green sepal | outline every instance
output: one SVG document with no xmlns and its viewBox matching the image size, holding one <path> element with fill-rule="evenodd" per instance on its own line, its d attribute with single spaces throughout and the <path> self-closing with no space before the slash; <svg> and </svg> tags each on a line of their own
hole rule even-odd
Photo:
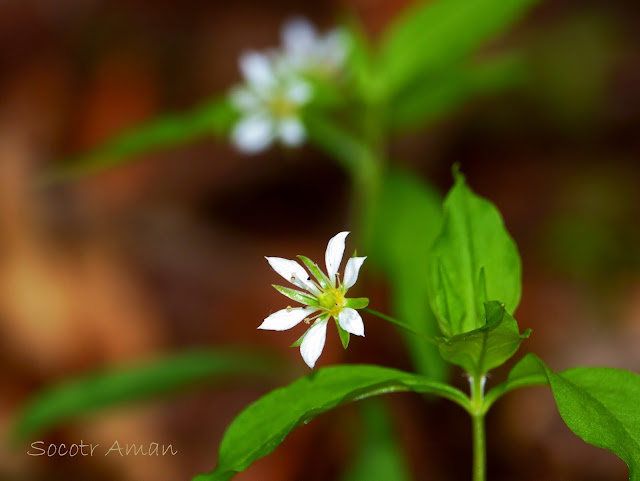
<svg viewBox="0 0 640 481">
<path fill-rule="evenodd" d="M 296 256 L 301 260 L 317 280 L 321 287 L 324 289 L 331 287 L 331 283 L 326 275 L 322 271 L 317 264 L 307 257 L 302 255 Z"/>
<path fill-rule="evenodd" d="M 334 318 L 338 331 L 340 339 L 342 343 L 344 349 L 347 349 L 350 339 L 350 333 L 343 329 L 340 325 L 337 319 Z"/>
<path fill-rule="evenodd" d="M 299 347 L 302 343 L 310 328 L 314 325 L 325 320 L 327 320 L 328 316 L 328 314 L 324 314 L 317 318 L 311 326 L 306 330 L 302 336 L 292 344 L 288 347 Z"/>
<path fill-rule="evenodd" d="M 293 348 L 295 347 L 299 347 L 302 343 L 305 337 L 308 332 L 308 328 L 296 341 L 289 346 L 289 347 Z"/>
<path fill-rule="evenodd" d="M 303 292 L 298 290 L 277 285 L 272 285 L 276 290 L 290 299 L 299 302 L 304 305 L 313 306 L 318 306 L 317 300 L 313 297 Z"/>
<path fill-rule="evenodd" d="M 437 338 L 438 344 L 442 357 L 449 362 L 460 366 L 473 376 L 480 376 L 492 369 L 501 365 L 517 351 L 523 339 L 528 338 L 531 332 L 528 328 L 524 333 L 520 334 L 517 322 L 505 309 L 503 304 L 496 301 L 485 302 L 486 324 L 482 327 L 475 330 L 448 338 Z"/>
<path fill-rule="evenodd" d="M 367 298 L 347 298 L 344 305 L 349 308 L 356 309 L 361 309 L 366 308 L 369 304 L 369 299 Z"/>
</svg>

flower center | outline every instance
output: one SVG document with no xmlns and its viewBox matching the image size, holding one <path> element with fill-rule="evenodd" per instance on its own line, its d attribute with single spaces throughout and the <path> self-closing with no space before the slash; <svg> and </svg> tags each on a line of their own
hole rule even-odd
<svg viewBox="0 0 640 481">
<path fill-rule="evenodd" d="M 333 316 L 337 317 L 344 305 L 344 297 L 342 293 L 337 289 L 329 289 L 318 296 L 318 302 L 321 307 Z"/>
<path fill-rule="evenodd" d="M 286 118 L 291 117 L 296 115 L 297 109 L 296 104 L 289 99 L 282 93 L 277 93 L 270 101 L 268 105 L 268 109 L 275 118 Z"/>
</svg>

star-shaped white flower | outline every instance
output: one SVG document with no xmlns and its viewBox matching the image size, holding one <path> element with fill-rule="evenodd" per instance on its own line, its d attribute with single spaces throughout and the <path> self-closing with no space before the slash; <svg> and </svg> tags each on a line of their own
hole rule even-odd
<svg viewBox="0 0 640 481">
<path fill-rule="evenodd" d="M 240 57 L 240 67 L 245 81 L 244 85 L 234 88 L 230 95 L 231 102 L 241 115 L 232 132 L 232 140 L 237 149 L 244 153 L 253 154 L 265 150 L 276 140 L 293 147 L 301 145 L 306 137 L 304 126 L 300 118 L 301 108 L 311 99 L 311 86 L 293 72 L 287 72 L 278 68 L 272 55 L 255 52 L 247 52 Z"/>
<path fill-rule="evenodd" d="M 330 77 L 338 74 L 341 70 L 347 56 L 347 46 L 343 34 L 340 29 L 334 29 L 323 35 L 319 34 L 314 26 L 305 17 L 294 17 L 287 21 L 282 28 L 281 35 L 283 47 L 282 58 L 291 66 L 299 72 L 310 74 L 317 74 Z"/>
<path fill-rule="evenodd" d="M 274 257 L 265 257 L 272 268 L 285 279 L 300 289 L 295 289 L 274 285 L 276 290 L 293 300 L 302 304 L 301 307 L 287 307 L 268 316 L 258 328 L 263 329 L 281 331 L 290 329 L 304 320 L 308 324 L 315 321 L 306 332 L 292 347 L 300 346 L 301 355 L 309 367 L 313 368 L 323 349 L 325 342 L 327 325 L 330 318 L 335 320 L 344 348 L 349 344 L 349 333 L 364 337 L 364 325 L 361 317 L 357 310 L 366 307 L 369 301 L 365 298 L 346 298 L 346 293 L 357 281 L 359 271 L 366 257 L 351 257 L 346 265 L 342 280 L 338 272 L 345 249 L 345 240 L 349 232 L 342 232 L 330 239 L 325 253 L 326 275 L 313 261 L 303 256 L 298 256 L 313 275 L 314 280 L 297 261 Z"/>
</svg>

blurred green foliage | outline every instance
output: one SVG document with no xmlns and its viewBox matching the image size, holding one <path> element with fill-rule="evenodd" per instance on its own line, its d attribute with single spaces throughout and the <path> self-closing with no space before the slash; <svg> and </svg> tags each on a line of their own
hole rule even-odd
<svg viewBox="0 0 640 481">
<path fill-rule="evenodd" d="M 434 336 L 439 332 L 425 293 L 427 289 L 427 276 L 429 248 L 435 239 L 441 224 L 441 197 L 434 189 L 407 172 L 390 168 L 384 177 L 373 231 L 370 256 L 373 262 L 382 267 L 389 277 L 391 288 L 391 302 L 394 315 L 419 332 Z M 439 353 L 437 346 L 411 334 L 405 334 L 405 338 L 416 369 L 421 373 L 439 380 L 445 379 L 449 370 Z"/>
<path fill-rule="evenodd" d="M 410 481 L 411 478 L 403 450 L 394 432 L 390 413 L 381 400 L 371 399 L 360 404 L 364 426 L 361 436 L 360 446 L 354 460 L 341 481 Z"/>
<path fill-rule="evenodd" d="M 201 384 L 259 377 L 274 377 L 281 363 L 273 358 L 251 352 L 208 350 L 210 351 L 188 351 L 135 364 L 95 371 L 45 389 L 30 400 L 17 415 L 12 431 L 12 437 L 17 440 L 22 440 L 82 416 L 115 406 L 140 401 L 153 399 Z"/>
</svg>

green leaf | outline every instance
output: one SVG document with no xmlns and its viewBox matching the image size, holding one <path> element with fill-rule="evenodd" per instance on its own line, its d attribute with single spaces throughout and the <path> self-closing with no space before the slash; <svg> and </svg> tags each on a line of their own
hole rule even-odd
<svg viewBox="0 0 640 481">
<path fill-rule="evenodd" d="M 325 273 L 319 268 L 317 264 L 307 257 L 302 255 L 297 256 L 304 263 L 309 270 L 314 276 L 322 288 L 325 289 L 330 287 L 331 283 L 329 279 Z"/>
<path fill-rule="evenodd" d="M 289 298 L 304 305 L 317 306 L 318 304 L 317 300 L 313 297 L 303 292 L 298 290 L 277 285 L 272 286 L 279 292 Z"/>
<path fill-rule="evenodd" d="M 431 250 L 431 262 L 429 266 L 429 299 L 443 334 L 447 338 L 480 328 L 485 324 L 484 302 L 496 299 L 505 304 L 507 313 L 514 313 L 519 301 L 521 292 L 521 264 L 515 243 L 506 230 L 499 212 L 493 204 L 473 193 L 467 186 L 461 173 L 455 172 L 456 182 L 444 202 L 444 218 L 441 231 Z"/>
<path fill-rule="evenodd" d="M 548 380 L 545 372 L 540 370 L 539 359 L 533 354 L 529 353 L 522 358 L 511 370 L 506 381 L 496 386 L 489 391 L 485 397 L 485 413 L 491 406 L 491 405 L 503 395 L 513 390 L 523 387 L 543 385 L 548 385 Z"/>
<path fill-rule="evenodd" d="M 522 82 L 526 77 L 527 69 L 522 57 L 510 54 L 469 66 L 465 66 L 449 69 L 444 75 L 438 76 L 428 75 L 420 79 L 398 95 L 388 107 L 389 125 L 392 130 L 406 130 L 415 128 L 434 121 L 458 109 L 475 96 L 494 94 Z"/>
<path fill-rule="evenodd" d="M 502 393 L 514 388 L 516 383 L 522 384 L 524 379 L 531 384 L 539 384 L 544 378 L 551 387 L 560 415 L 571 430 L 589 444 L 609 450 L 625 461 L 630 469 L 630 481 L 640 481 L 640 406 L 638 402 L 640 398 L 640 375 L 626 370 L 601 367 L 579 367 L 556 373 L 547 367 L 540 359 L 533 355 L 529 355 L 519 368 L 520 373 L 509 378 L 505 387 L 495 387 Z"/>
<path fill-rule="evenodd" d="M 444 359 L 463 368 L 475 377 L 483 375 L 488 371 L 503 364 L 508 359 L 515 354 L 523 339 L 529 337 L 530 329 L 521 335 L 516 321 L 499 302 L 495 301 L 485 302 L 486 324 L 482 327 L 472 331 L 454 336 L 448 339 L 438 338 L 440 352 Z"/>
<path fill-rule="evenodd" d="M 237 472 L 244 471 L 256 460 L 272 452 L 294 428 L 307 422 L 321 413 L 348 402 L 386 393 L 404 391 L 413 391 L 423 393 L 435 393 L 453 401 L 468 409 L 468 399 L 461 391 L 448 385 L 431 380 L 421 376 L 383 367 L 364 365 L 347 365 L 321 369 L 295 381 L 289 385 L 275 390 L 267 394 L 248 407 L 236 417 L 227 430 L 220 445 L 217 469 L 211 473 L 196 476 L 193 481 L 215 481 L 231 479 Z"/>
<path fill-rule="evenodd" d="M 350 333 L 344 330 L 340 325 L 337 319 L 334 318 L 338 331 L 340 339 L 342 343 L 344 349 L 347 349 L 349 344 L 350 338 Z"/>
<path fill-rule="evenodd" d="M 354 309 L 362 309 L 366 308 L 369 304 L 369 299 L 367 298 L 348 298 L 346 299 L 345 300 L 345 306 Z"/>
<path fill-rule="evenodd" d="M 397 170 L 389 170 L 384 176 L 377 212 L 372 245 L 369 258 L 383 268 L 390 278 L 392 311 L 396 317 L 417 331 L 433 337 L 438 334 L 437 324 L 426 298 L 428 257 L 429 248 L 436 236 L 441 222 L 441 199 L 434 189 L 411 174 Z M 421 373 L 439 381 L 446 378 L 448 368 L 438 351 L 437 346 L 411 334 L 404 334 L 416 369 Z"/>
<path fill-rule="evenodd" d="M 379 399 L 371 399 L 361 404 L 364 424 L 360 449 L 342 481 L 407 481 L 411 479 L 407 465 L 407 461 L 399 444 L 397 437 L 393 431 L 392 422 L 388 411 Z"/>
<path fill-rule="evenodd" d="M 384 83 L 384 94 L 389 98 L 428 72 L 438 72 L 462 61 L 481 45 L 517 21 L 536 0 L 441 0 L 433 2 L 417 2 L 399 17 L 385 33 L 382 41 L 380 55 L 380 70 Z"/>
<path fill-rule="evenodd" d="M 44 184 L 75 179 L 79 177 L 123 164 L 143 155 L 167 149 L 213 135 L 224 135 L 235 120 L 237 116 L 226 97 L 219 99 L 215 99 L 189 112 L 169 115 L 152 120 L 148 123 L 131 129 L 121 134 L 92 150 L 76 157 L 53 165 L 40 180 Z"/>
<path fill-rule="evenodd" d="M 593 368 L 581 367 L 572 369 L 557 374 L 545 367 L 561 417 L 572 431 L 588 443 L 611 451 L 626 462 L 630 470 L 630 479 L 636 481 L 640 479 L 640 375 L 628 371 L 611 368 Z"/>
<path fill-rule="evenodd" d="M 12 431 L 14 439 L 26 439 L 51 428 L 83 415 L 113 406 L 156 397 L 203 382 L 222 379 L 234 379 L 239 376 L 256 375 L 271 375 L 277 366 L 273 359 L 254 354 L 235 352 L 191 351 L 124 367 L 114 368 L 87 374 L 47 388 L 26 403 L 17 417 Z"/>
</svg>

